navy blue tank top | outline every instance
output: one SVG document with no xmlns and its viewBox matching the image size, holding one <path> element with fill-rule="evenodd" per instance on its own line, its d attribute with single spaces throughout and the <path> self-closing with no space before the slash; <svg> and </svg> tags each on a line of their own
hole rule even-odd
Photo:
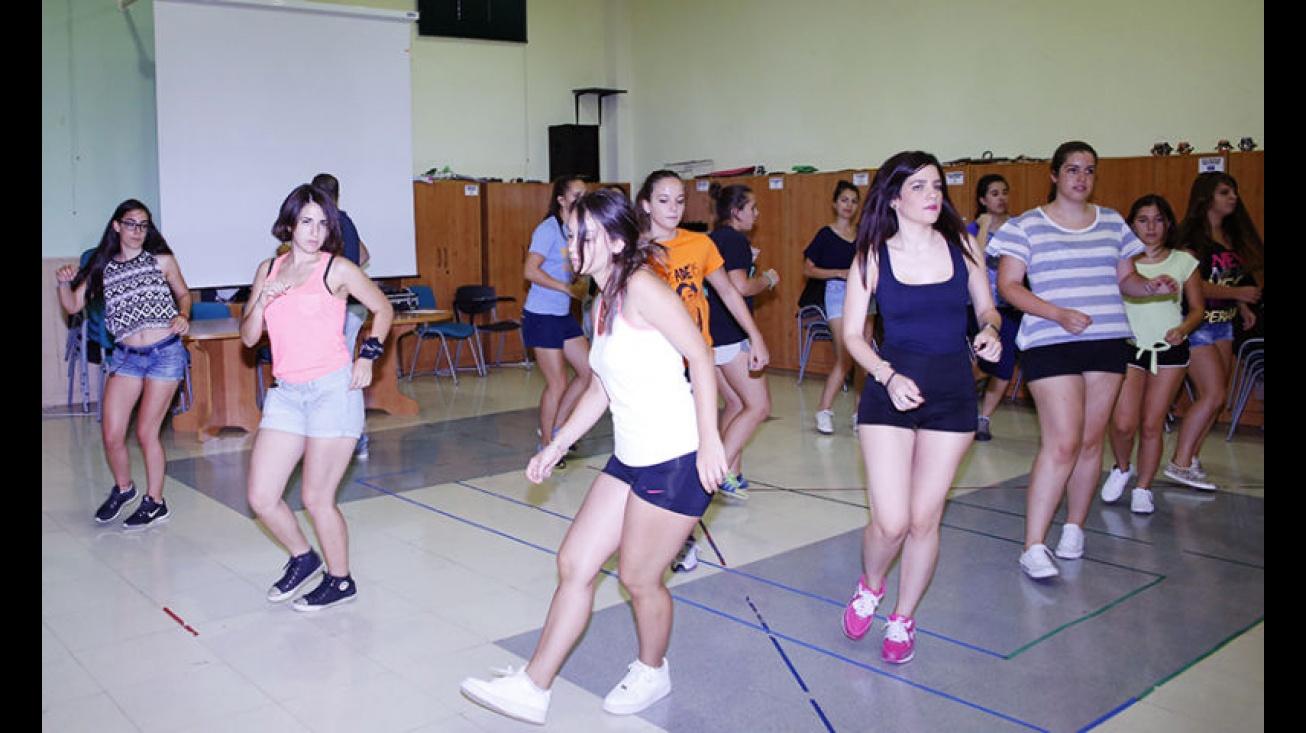
<svg viewBox="0 0 1306 733">
<path fill-rule="evenodd" d="M 968 272 L 963 255 L 956 247 L 949 246 L 953 270 L 951 277 L 943 282 L 916 285 L 900 283 L 894 275 L 887 245 L 881 244 L 878 251 L 878 278 L 875 295 L 879 315 L 883 322 L 884 347 L 926 355 L 952 354 L 970 349 L 967 337 Z"/>
</svg>

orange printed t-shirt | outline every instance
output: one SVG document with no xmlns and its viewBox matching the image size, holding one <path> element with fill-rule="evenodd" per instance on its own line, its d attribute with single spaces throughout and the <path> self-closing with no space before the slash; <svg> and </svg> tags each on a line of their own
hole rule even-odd
<svg viewBox="0 0 1306 733">
<path fill-rule="evenodd" d="M 660 242 L 668 249 L 665 265 L 654 268 L 676 291 L 693 319 L 700 329 L 705 341 L 710 347 L 713 343 L 709 328 L 709 306 L 704 289 L 704 283 L 707 276 L 724 265 L 724 261 L 712 240 L 705 234 L 678 228 L 674 238 Z"/>
</svg>

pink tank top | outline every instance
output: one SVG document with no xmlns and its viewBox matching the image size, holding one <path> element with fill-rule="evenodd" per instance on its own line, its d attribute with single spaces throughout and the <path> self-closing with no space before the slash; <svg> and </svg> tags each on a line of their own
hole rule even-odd
<svg viewBox="0 0 1306 733">
<path fill-rule="evenodd" d="M 266 307 L 264 315 L 273 356 L 273 373 L 280 380 L 296 384 L 312 381 L 347 366 L 351 360 L 344 338 L 346 299 L 336 297 L 327 288 L 323 278 L 332 255 L 323 253 L 312 273 L 303 283 L 274 300 Z M 289 253 L 274 260 L 267 278 L 274 280 Z"/>
</svg>

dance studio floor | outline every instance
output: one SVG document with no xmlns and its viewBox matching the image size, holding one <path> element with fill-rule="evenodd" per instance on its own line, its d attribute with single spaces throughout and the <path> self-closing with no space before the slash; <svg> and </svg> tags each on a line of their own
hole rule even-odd
<svg viewBox="0 0 1306 733">
<path fill-rule="evenodd" d="M 594 618 L 555 685 L 546 731 L 840 731 L 1247 731 L 1264 729 L 1264 432 L 1246 427 L 1228 443 L 1219 425 L 1202 452 L 1203 465 L 1222 490 L 1208 495 L 1158 479 L 1156 513 L 1147 518 L 1097 501 L 1087 522 L 1085 559 L 1060 562 L 1061 578 L 1036 583 L 1018 570 L 1027 475 L 1038 438 L 1031 405 L 1004 403 L 993 419 L 994 441 L 973 444 L 944 515 L 939 569 L 920 607 L 915 660 L 899 667 L 879 660 L 879 639 L 895 594 L 896 571 L 873 631 L 859 643 L 843 636 L 839 617 L 860 573 L 860 532 L 868 517 L 859 453 L 849 424 L 854 397 L 840 395 L 832 437 L 812 428 L 821 382 L 780 372 L 769 376 L 775 409 L 745 452 L 744 472 L 752 484 L 750 501 L 716 500 L 709 511 L 697 570 L 670 575 L 676 617 L 669 658 L 675 691 L 637 717 L 603 713 L 600 702 L 635 656 L 633 621 L 611 564 L 598 585 Z M 404 388 L 423 405 L 417 417 L 368 413 L 371 460 L 352 464 L 341 491 L 359 600 L 318 614 L 301 614 L 263 598 L 287 558 L 250 515 L 243 496 L 250 437 L 237 429 L 202 444 L 167 427 L 169 523 L 133 534 L 90 518 L 111 483 L 94 416 L 47 413 L 42 420 L 42 730 L 271 733 L 523 731 L 537 728 L 487 712 L 459 695 L 459 680 L 523 662 L 535 644 L 555 582 L 554 554 L 589 484 L 611 451 L 611 427 L 600 421 L 549 483 L 531 485 L 522 472 L 535 443 L 535 407 L 543 381 L 538 372 L 505 366 L 486 377 L 418 378 Z M 145 482 L 138 454 L 135 480 Z"/>
</svg>

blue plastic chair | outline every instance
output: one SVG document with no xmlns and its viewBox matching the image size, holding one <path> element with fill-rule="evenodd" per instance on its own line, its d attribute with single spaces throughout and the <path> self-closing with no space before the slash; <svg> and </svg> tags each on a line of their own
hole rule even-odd
<svg viewBox="0 0 1306 733">
<path fill-rule="evenodd" d="M 471 323 L 442 322 L 420 325 L 412 332 L 416 337 L 417 342 L 408 372 L 400 375 L 411 380 L 415 373 L 422 344 L 425 340 L 436 339 L 440 341 L 440 352 L 443 356 L 448 367 L 448 373 L 456 385 L 458 381 L 457 373 L 462 343 L 467 342 L 472 355 L 475 370 L 479 376 L 486 376 L 486 367 L 475 328 Z M 437 309 L 436 300 L 432 289 L 425 285 L 413 285 L 408 288 L 417 295 L 419 309 Z M 438 354 L 433 374 L 438 376 L 442 373 L 439 367 L 440 358 Z M 448 346 L 449 339 L 457 342 L 456 349 L 452 355 Z M 397 359 L 397 363 L 402 364 L 402 359 Z"/>
</svg>

